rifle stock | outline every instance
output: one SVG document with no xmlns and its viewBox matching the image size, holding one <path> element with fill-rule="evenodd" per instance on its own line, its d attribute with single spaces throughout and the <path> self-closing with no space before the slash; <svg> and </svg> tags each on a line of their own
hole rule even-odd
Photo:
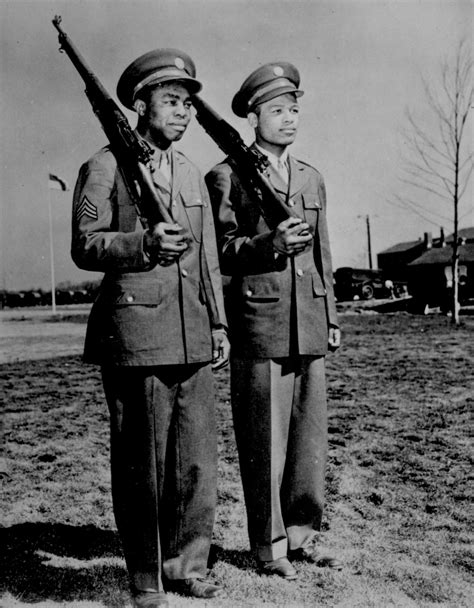
<svg viewBox="0 0 474 608">
<path fill-rule="evenodd" d="M 257 151 L 246 146 L 239 133 L 226 121 L 220 116 L 202 99 L 197 95 L 193 95 L 192 101 L 196 111 L 196 118 L 201 125 L 224 153 L 228 156 L 229 161 L 240 179 L 251 199 L 257 203 L 264 218 L 272 230 L 280 223 L 290 217 L 299 217 L 291 207 L 290 208 L 273 187 L 268 176 L 269 160 Z"/>
<path fill-rule="evenodd" d="M 126 117 L 87 64 L 61 26 L 61 17 L 56 15 L 52 22 L 59 35 L 60 51 L 66 53 L 82 78 L 86 86 L 85 92 L 110 144 L 133 202 L 142 221 L 145 220 L 149 228 L 160 222 L 175 223 L 166 206 L 154 187 L 151 175 L 152 171 L 151 162 L 151 150 L 147 144 L 137 136 L 130 126 Z"/>
</svg>

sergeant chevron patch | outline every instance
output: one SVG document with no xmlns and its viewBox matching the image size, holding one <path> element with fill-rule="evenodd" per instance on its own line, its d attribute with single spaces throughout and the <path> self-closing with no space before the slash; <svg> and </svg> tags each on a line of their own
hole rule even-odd
<svg viewBox="0 0 474 608">
<path fill-rule="evenodd" d="M 98 219 L 98 215 L 96 206 L 90 202 L 86 195 L 85 195 L 76 210 L 76 216 L 77 220 L 81 220 L 85 216 L 90 218 L 94 220 Z"/>
</svg>

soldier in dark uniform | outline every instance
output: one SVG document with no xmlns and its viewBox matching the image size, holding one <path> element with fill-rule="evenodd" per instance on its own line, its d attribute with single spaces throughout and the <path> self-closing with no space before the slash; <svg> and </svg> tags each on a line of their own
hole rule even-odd
<svg viewBox="0 0 474 608">
<path fill-rule="evenodd" d="M 234 423 L 247 511 L 250 542 L 262 572 L 293 580 L 298 575 L 292 562 L 302 560 L 335 568 L 341 568 L 340 560 L 323 553 L 314 543 L 323 513 L 325 471 L 327 448 L 327 418 L 325 376 L 325 357 L 329 349 L 335 350 L 340 343 L 333 291 L 332 267 L 326 220 L 326 195 L 322 176 L 316 169 L 288 155 L 288 147 L 296 137 L 299 114 L 298 98 L 303 94 L 297 69 L 287 62 L 265 64 L 249 76 L 233 99 L 232 108 L 237 117 L 247 117 L 256 134 L 255 147 L 270 160 L 270 181 L 279 194 L 296 212 L 299 217 L 286 219 L 273 230 L 269 228 L 228 162 L 217 165 L 206 177 L 214 210 L 222 272 L 227 283 L 226 302 L 232 348 L 231 367 L 231 388 Z"/>
<path fill-rule="evenodd" d="M 72 257 L 80 268 L 105 273 L 98 296 L 91 311 L 85 344 L 85 360 L 102 365 L 103 384 L 111 416 L 111 458 L 114 511 L 131 581 L 134 606 L 153 608 L 168 606 L 166 590 L 194 597 L 216 598 L 223 588 L 205 581 L 215 511 L 217 454 L 214 414 L 212 369 L 227 363 L 228 344 L 212 212 L 205 184 L 197 168 L 172 144 L 181 139 L 191 118 L 191 95 L 202 87 L 195 77 L 195 67 L 190 57 L 174 49 L 157 49 L 138 58 L 121 74 L 116 93 L 124 105 L 138 114 L 137 133 L 151 146 L 155 161 L 153 180 L 158 193 L 165 199 L 176 225 L 162 222 L 153 227 L 143 228 L 109 146 L 102 149 L 81 167 L 74 195 Z"/>
</svg>

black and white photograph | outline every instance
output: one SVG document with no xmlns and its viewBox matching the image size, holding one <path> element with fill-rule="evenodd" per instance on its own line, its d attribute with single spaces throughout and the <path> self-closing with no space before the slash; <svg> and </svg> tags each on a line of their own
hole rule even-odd
<svg viewBox="0 0 474 608">
<path fill-rule="evenodd" d="M 1 35 L 0 368 L 2 412 L 0 452 L 0 607 L 13 608 L 470 608 L 474 597 L 472 508 L 473 504 L 474 306 L 473 3 L 465 0 L 0 0 Z"/>
</svg>

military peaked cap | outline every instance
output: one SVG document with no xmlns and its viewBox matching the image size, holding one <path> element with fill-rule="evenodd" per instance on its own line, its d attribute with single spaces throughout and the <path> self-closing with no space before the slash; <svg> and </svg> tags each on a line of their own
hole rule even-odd
<svg viewBox="0 0 474 608">
<path fill-rule="evenodd" d="M 293 93 L 298 97 L 303 95 L 303 91 L 298 89 L 300 82 L 300 76 L 296 67 L 290 63 L 286 62 L 272 62 L 262 66 L 250 74 L 234 97 L 232 103 L 232 110 L 237 116 L 244 117 L 257 105 L 286 93 Z"/>
<path fill-rule="evenodd" d="M 143 88 L 177 80 L 193 94 L 201 91 L 202 85 L 196 78 L 196 69 L 193 60 L 185 53 L 175 49 L 165 48 L 151 51 L 139 57 L 128 66 L 122 74 L 117 84 L 117 96 L 124 106 L 133 110 L 136 96 Z"/>
</svg>

